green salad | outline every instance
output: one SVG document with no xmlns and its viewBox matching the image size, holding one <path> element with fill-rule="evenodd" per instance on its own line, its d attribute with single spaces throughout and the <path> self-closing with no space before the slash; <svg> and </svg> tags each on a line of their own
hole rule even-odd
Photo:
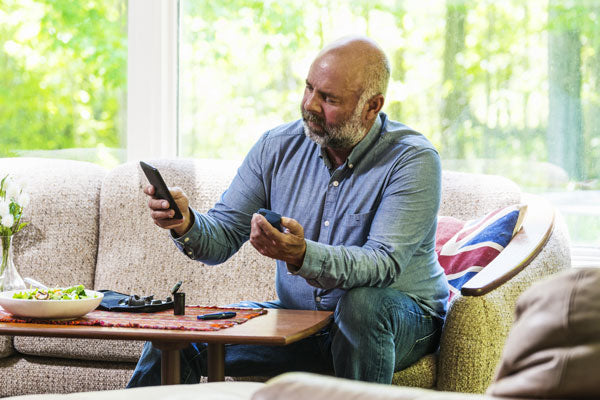
<svg viewBox="0 0 600 400">
<path fill-rule="evenodd" d="M 40 300 L 72 300 L 92 298 L 97 296 L 88 296 L 83 285 L 77 285 L 66 288 L 59 288 L 41 289 L 37 288 L 20 292 L 14 293 L 13 298 L 17 299 Z"/>
</svg>

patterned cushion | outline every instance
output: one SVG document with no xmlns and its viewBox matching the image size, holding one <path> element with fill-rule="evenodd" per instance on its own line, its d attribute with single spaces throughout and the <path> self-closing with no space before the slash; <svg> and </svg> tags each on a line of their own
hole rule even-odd
<svg viewBox="0 0 600 400">
<path fill-rule="evenodd" d="M 436 240 L 436 251 L 440 264 L 444 268 L 450 287 L 450 299 L 455 294 L 459 293 L 462 286 L 478 272 L 486 266 L 501 252 L 520 229 L 526 212 L 527 205 L 512 205 L 504 208 L 497 209 L 477 219 L 462 221 L 452 217 L 442 216 L 438 218 L 438 224 Z"/>
</svg>

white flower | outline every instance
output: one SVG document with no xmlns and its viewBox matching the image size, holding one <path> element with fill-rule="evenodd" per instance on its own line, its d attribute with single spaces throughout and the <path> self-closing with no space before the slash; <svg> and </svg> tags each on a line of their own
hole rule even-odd
<svg viewBox="0 0 600 400">
<path fill-rule="evenodd" d="M 14 223 L 14 218 L 12 214 L 5 214 L 7 215 L 3 215 L 0 222 L 1 222 L 1 225 L 7 228 L 11 228 Z"/>
<path fill-rule="evenodd" d="M 19 196 L 17 204 L 18 203 L 22 208 L 26 208 L 29 204 L 30 200 L 30 197 L 27 192 L 24 192 L 22 191 Z"/>
<path fill-rule="evenodd" d="M 7 202 L 0 198 L 0 217 L 9 214 L 9 202 Z"/>
<path fill-rule="evenodd" d="M 10 178 L 8 178 L 5 183 L 6 187 L 6 200 L 11 199 L 16 201 L 21 191 L 20 185 Z"/>
</svg>

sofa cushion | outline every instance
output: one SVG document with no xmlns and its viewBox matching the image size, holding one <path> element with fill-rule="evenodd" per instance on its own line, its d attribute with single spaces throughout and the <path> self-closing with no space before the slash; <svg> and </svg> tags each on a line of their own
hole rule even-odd
<svg viewBox="0 0 600 400">
<path fill-rule="evenodd" d="M 23 395 L 27 398 L 34 393 L 63 393 L 76 392 L 92 388 L 99 390 L 119 389 L 124 388 L 131 375 L 131 369 L 134 364 L 128 363 L 90 361 L 53 358 L 21 356 L 14 356 L 0 360 L 0 369 L 2 373 L 0 389 L 0 397 Z"/>
<path fill-rule="evenodd" d="M 142 295 L 154 295 L 158 298 L 166 298 L 177 281 L 184 281 L 179 292 L 186 292 L 186 304 L 223 305 L 245 300 L 263 301 L 276 298 L 274 281 L 275 261 L 260 255 L 248 242 L 225 263 L 215 266 L 210 266 L 191 260 L 178 250 L 170 238 L 169 232 L 156 226 L 151 218 L 143 188 L 147 185 L 147 181 L 137 162 L 122 165 L 114 169 L 107 175 L 102 187 L 100 207 L 100 233 L 95 288 Z M 153 160 L 148 162 L 158 168 L 168 186 L 180 186 L 188 196 L 192 207 L 203 213 L 214 205 L 236 174 L 236 164 L 230 161 L 177 159 L 172 160 Z"/>
<path fill-rule="evenodd" d="M 105 361 L 128 362 L 137 362 L 140 356 L 143 344 L 141 341 L 122 340 L 118 340 L 58 338 L 46 337 L 43 338 L 35 337 L 18 336 L 14 338 L 14 346 L 17 351 L 23 354 L 36 356 L 66 358 L 71 359 Z"/>
<path fill-rule="evenodd" d="M 438 357 L 436 353 L 427 354 L 412 365 L 402 370 L 395 372 L 392 378 L 392 384 L 399 386 L 417 387 L 431 389 L 435 388 L 435 386 L 437 379 L 437 359 Z"/>
<path fill-rule="evenodd" d="M 476 218 L 493 210 L 521 202 L 521 193 L 517 184 L 509 179 L 496 175 L 487 175 L 443 170 L 442 175 L 442 191 L 440 208 L 437 215 L 449 216 L 464 220 Z"/>
<path fill-rule="evenodd" d="M 252 382 L 213 382 L 192 385 L 186 384 L 163 386 L 144 387 L 128 389 L 61 394 L 42 394 L 11 397 L 5 400 L 129 400 L 133 399 L 156 400 L 193 400 L 197 399 L 206 400 L 249 400 L 251 395 L 264 385 L 262 383 Z"/>
<path fill-rule="evenodd" d="M 4 358 L 9 356 L 13 354 L 14 352 L 12 337 L 8 336 L 0 336 L 0 358 Z"/>
<path fill-rule="evenodd" d="M 14 262 L 23 277 L 31 277 L 50 286 L 68 286 L 81 283 L 87 287 L 93 287 L 98 243 L 100 189 L 107 170 L 92 163 L 69 160 L 30 158 L 0 158 L 0 171 L 3 175 L 8 173 L 22 185 L 31 197 L 30 205 L 24 209 L 24 220 L 30 224 L 14 236 Z M 33 350 L 44 346 L 45 338 L 28 338 Z M 67 340 L 60 347 L 61 353 L 69 353 Z M 22 349 L 27 351 L 28 347 L 23 344 Z"/>
<path fill-rule="evenodd" d="M 436 251 L 440 264 L 443 268 L 448 279 L 450 291 L 450 299 L 455 294 L 459 293 L 461 288 L 465 283 L 486 266 L 506 247 L 512 238 L 521 228 L 527 209 L 527 205 L 513 205 L 495 210 L 479 218 L 467 221 L 463 221 L 453 217 L 442 216 L 438 218 L 438 223 L 436 235 Z"/>
<path fill-rule="evenodd" d="M 0 163 L 0 171 L 3 175 L 8 173 L 23 185 L 30 196 L 30 205 L 24 209 L 23 221 L 30 224 L 14 236 L 14 263 L 23 277 L 31 277 L 49 286 L 67 286 L 80 283 L 88 287 L 93 287 L 98 242 L 99 204 L 101 183 L 107 171 L 100 166 L 86 162 L 67 160 L 30 158 L 1 158 Z"/>
</svg>

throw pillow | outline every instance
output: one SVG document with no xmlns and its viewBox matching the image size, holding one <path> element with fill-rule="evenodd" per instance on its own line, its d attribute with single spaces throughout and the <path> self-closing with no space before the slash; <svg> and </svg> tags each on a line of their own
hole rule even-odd
<svg viewBox="0 0 600 400">
<path fill-rule="evenodd" d="M 440 263 L 444 270 L 448 280 L 450 291 L 450 299 L 459 292 L 462 286 L 477 273 L 490 263 L 508 244 L 513 237 L 521 228 L 527 206 L 519 204 L 497 209 L 477 219 L 464 221 L 451 217 L 439 216 L 436 237 L 436 251 Z"/>
</svg>

